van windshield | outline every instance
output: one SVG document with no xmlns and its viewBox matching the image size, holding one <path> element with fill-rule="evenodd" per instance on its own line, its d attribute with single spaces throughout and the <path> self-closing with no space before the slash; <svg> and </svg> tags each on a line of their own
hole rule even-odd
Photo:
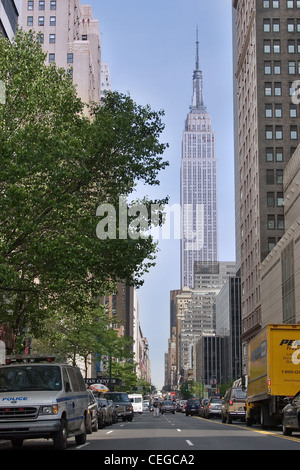
<svg viewBox="0 0 300 470">
<path fill-rule="evenodd" d="M 45 390 L 50 391 L 62 390 L 62 385 L 60 369 L 58 366 L 29 365 L 27 366 L 16 366 L 0 368 L 0 392 L 15 391 L 41 391 Z"/>
</svg>

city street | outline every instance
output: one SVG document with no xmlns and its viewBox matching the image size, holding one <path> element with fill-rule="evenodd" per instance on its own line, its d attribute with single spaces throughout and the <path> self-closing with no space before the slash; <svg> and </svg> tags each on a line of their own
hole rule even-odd
<svg viewBox="0 0 300 470">
<path fill-rule="evenodd" d="M 165 455 L 166 451 L 171 451 L 171 456 L 177 453 L 187 459 L 193 455 L 198 458 L 198 451 L 235 450 L 300 450 L 300 433 L 287 437 L 283 436 L 281 429 L 275 430 L 263 430 L 258 426 L 248 427 L 243 423 L 236 422 L 232 425 L 222 424 L 220 419 L 215 418 L 208 420 L 194 416 L 187 417 L 182 413 L 160 415 L 157 419 L 152 412 L 140 415 L 136 415 L 132 422 L 124 422 L 120 421 L 116 424 L 104 428 L 88 436 L 86 444 L 78 447 L 72 438 L 68 443 L 68 450 L 75 450 L 86 451 L 91 450 L 102 451 L 103 459 L 119 458 L 123 455 L 127 457 L 131 455 L 147 460 L 156 450 L 155 455 Z M 38 440 L 36 441 L 25 441 L 23 451 L 30 450 L 52 450 L 53 446 L 52 441 Z M 2 444 L 1 449 L 13 450 L 9 442 L 7 445 Z M 142 453 L 134 453 L 134 451 L 153 451 Z M 106 463 L 114 463 L 107 460 Z"/>
</svg>

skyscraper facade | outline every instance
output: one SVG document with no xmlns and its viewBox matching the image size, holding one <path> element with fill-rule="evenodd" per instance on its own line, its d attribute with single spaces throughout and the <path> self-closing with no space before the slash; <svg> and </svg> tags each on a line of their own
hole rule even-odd
<svg viewBox="0 0 300 470">
<path fill-rule="evenodd" d="M 84 103 L 100 102 L 101 70 L 101 41 L 98 20 L 93 19 L 91 5 L 81 5 L 80 0 L 23 0 L 22 7 L 22 26 L 25 31 L 33 31 L 38 32 L 43 49 L 47 54 L 46 63 L 50 65 L 54 63 L 59 67 L 65 68 L 73 78 L 79 96 Z"/>
<path fill-rule="evenodd" d="M 215 134 L 212 128 L 211 118 L 204 103 L 203 94 L 203 80 L 202 73 L 199 67 L 199 42 L 197 33 L 196 50 L 196 66 L 193 76 L 193 91 L 192 104 L 185 123 L 185 129 L 183 133 L 181 171 L 181 198 L 182 220 L 181 257 L 181 288 L 186 287 L 193 288 L 194 276 L 194 265 L 195 261 L 212 262 L 217 261 L 218 257 L 217 212 L 217 164 L 215 152 Z"/>
<path fill-rule="evenodd" d="M 283 192 L 283 172 L 299 142 L 299 102 L 294 94 L 300 75 L 299 60 L 300 2 L 295 0 L 233 0 L 234 75 L 235 79 L 235 160 L 236 188 L 236 216 L 238 232 L 237 258 L 241 275 L 242 305 L 242 338 L 244 346 L 244 364 L 247 363 L 247 342 L 258 333 L 261 327 L 261 264 L 284 234 L 285 228 Z"/>
</svg>

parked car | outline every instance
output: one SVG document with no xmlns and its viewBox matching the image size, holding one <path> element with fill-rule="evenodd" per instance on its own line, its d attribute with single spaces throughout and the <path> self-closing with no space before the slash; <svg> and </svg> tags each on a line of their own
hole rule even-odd
<svg viewBox="0 0 300 470">
<path fill-rule="evenodd" d="M 246 419 L 245 401 L 246 403 L 247 392 L 241 388 L 235 387 L 231 387 L 233 388 L 228 389 L 225 394 L 222 403 L 222 408 L 221 412 L 222 422 L 225 423 L 231 424 L 233 420 L 240 420 L 245 421 Z"/>
<path fill-rule="evenodd" d="M 113 411 L 112 410 L 112 406 L 111 406 L 106 398 L 100 397 L 99 399 L 99 403 L 100 403 L 102 408 L 104 412 L 104 418 L 105 426 L 111 425 L 112 423 L 112 415 Z"/>
<path fill-rule="evenodd" d="M 91 434 L 94 430 L 95 433 L 98 429 L 98 405 L 95 397 L 91 391 L 92 390 L 88 390 L 88 413 L 86 427 L 87 434 Z"/>
<path fill-rule="evenodd" d="M 207 420 L 208 419 L 212 417 L 221 416 L 222 406 L 222 402 L 221 398 L 215 397 L 211 397 L 205 405 L 204 410 L 204 416 Z"/>
<path fill-rule="evenodd" d="M 98 429 L 103 429 L 105 426 L 106 412 L 104 407 L 102 407 L 102 405 L 98 396 L 95 396 L 97 402 L 98 408 Z"/>
<path fill-rule="evenodd" d="M 191 398 L 193 399 L 188 399 L 185 406 L 185 412 L 186 416 L 193 415 L 197 415 L 199 414 L 200 400 L 195 398 Z"/>
<path fill-rule="evenodd" d="M 282 415 L 282 428 L 283 434 L 288 436 L 292 435 L 292 432 L 296 431 L 300 432 L 300 390 L 291 401 L 286 397 L 285 402 L 289 403 L 283 408 Z"/>
<path fill-rule="evenodd" d="M 175 406 L 174 402 L 171 401 L 171 400 L 167 400 L 163 402 L 163 412 L 162 410 L 163 414 L 165 412 L 170 412 L 174 414 L 175 412 Z"/>
<path fill-rule="evenodd" d="M 203 398 L 200 403 L 199 411 L 199 415 L 200 417 L 204 417 L 204 412 L 205 406 L 208 402 L 208 398 Z"/>
</svg>

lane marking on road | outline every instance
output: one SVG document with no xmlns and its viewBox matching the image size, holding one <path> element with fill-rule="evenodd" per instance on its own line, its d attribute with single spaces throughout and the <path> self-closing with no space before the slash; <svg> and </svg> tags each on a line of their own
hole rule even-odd
<svg viewBox="0 0 300 470">
<path fill-rule="evenodd" d="M 177 431 L 180 432 L 182 432 L 180 431 L 182 430 L 177 428 Z"/>
<path fill-rule="evenodd" d="M 86 446 L 90 445 L 90 442 L 88 442 L 84 444 L 76 447 L 76 450 L 78 450 Z"/>
<path fill-rule="evenodd" d="M 190 440 L 186 440 L 186 442 L 189 444 L 187 445 L 193 446 L 194 445 Z"/>
<path fill-rule="evenodd" d="M 113 433 L 113 430 L 109 430 L 111 431 L 106 432 L 106 434 L 110 434 Z"/>
</svg>

